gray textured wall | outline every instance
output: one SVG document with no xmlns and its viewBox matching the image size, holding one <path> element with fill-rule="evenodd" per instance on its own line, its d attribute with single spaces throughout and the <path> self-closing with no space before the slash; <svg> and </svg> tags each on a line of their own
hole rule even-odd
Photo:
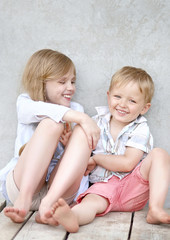
<svg viewBox="0 0 170 240">
<path fill-rule="evenodd" d="M 170 113 L 169 103 L 170 95 L 170 86 L 169 82 L 170 72 L 170 21 L 169 17 L 170 7 L 170 0 L 164 0 L 81 0 L 30 0 L 26 1 L 20 0 L 15 1 L 7 0 L 0 0 L 0 94 L 1 98 L 0 105 L 0 167 L 4 166 L 13 155 L 14 143 L 16 132 L 16 111 L 15 106 L 16 98 L 19 93 L 19 85 L 24 66 L 26 62 L 33 52 L 43 48 L 52 48 L 63 52 L 72 58 L 77 68 L 77 92 L 74 99 L 84 105 L 86 112 L 91 115 L 95 114 L 94 106 L 106 104 L 106 94 L 112 74 L 124 65 L 131 65 L 143 68 L 152 76 L 156 86 L 156 90 L 151 109 L 147 115 L 155 141 L 155 146 L 159 146 L 165 149 L 170 153 L 169 145 Z"/>
</svg>

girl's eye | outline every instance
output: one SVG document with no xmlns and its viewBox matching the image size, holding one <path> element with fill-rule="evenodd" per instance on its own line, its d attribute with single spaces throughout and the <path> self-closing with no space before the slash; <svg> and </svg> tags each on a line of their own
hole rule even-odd
<svg viewBox="0 0 170 240">
<path fill-rule="evenodd" d="M 65 84 L 65 81 L 59 81 L 60 84 Z"/>
<path fill-rule="evenodd" d="M 73 84 L 74 84 L 77 82 L 75 81 L 70 82 Z"/>
</svg>

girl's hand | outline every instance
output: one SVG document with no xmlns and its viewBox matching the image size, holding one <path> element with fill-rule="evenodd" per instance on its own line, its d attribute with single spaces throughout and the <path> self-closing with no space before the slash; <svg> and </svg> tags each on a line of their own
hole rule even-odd
<svg viewBox="0 0 170 240">
<path fill-rule="evenodd" d="M 81 112 L 75 111 L 71 109 L 64 114 L 63 119 L 64 121 L 73 122 L 74 122 L 80 125 L 85 133 L 87 138 L 88 144 L 90 149 L 95 149 L 95 148 L 100 137 L 100 128 L 99 128 L 94 120 L 86 114 Z"/>
<path fill-rule="evenodd" d="M 80 123 L 80 125 L 83 129 L 87 137 L 88 142 L 90 149 L 95 149 L 96 146 L 100 137 L 100 129 L 97 125 L 95 121 L 87 115 L 85 115 L 85 116 Z"/>
<path fill-rule="evenodd" d="M 60 142 L 65 146 L 66 146 L 72 133 L 71 124 L 70 124 L 67 122 L 66 122 L 64 131 L 63 132 L 61 136 L 60 137 Z"/>
<path fill-rule="evenodd" d="M 96 165 L 96 163 L 93 158 L 94 157 L 90 157 L 86 170 L 84 175 L 87 176 L 91 171 L 95 169 Z"/>
</svg>

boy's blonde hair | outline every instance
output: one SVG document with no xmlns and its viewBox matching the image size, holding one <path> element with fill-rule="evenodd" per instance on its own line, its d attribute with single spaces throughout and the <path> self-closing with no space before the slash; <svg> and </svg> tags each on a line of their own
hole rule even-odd
<svg viewBox="0 0 170 240">
<path fill-rule="evenodd" d="M 150 103 L 152 99 L 154 92 L 154 85 L 153 81 L 151 77 L 147 72 L 142 69 L 129 66 L 125 66 L 114 74 L 112 77 L 109 89 L 110 92 L 115 86 L 124 86 L 128 84 L 129 82 L 133 82 L 138 84 L 140 92 L 144 95 L 145 103 Z"/>
<path fill-rule="evenodd" d="M 43 49 L 36 52 L 32 55 L 28 61 L 23 74 L 22 81 L 22 86 L 32 99 L 36 101 L 46 101 L 45 90 L 45 83 L 47 79 L 55 79 L 59 78 L 63 76 L 72 68 L 74 69 L 75 76 L 76 74 L 75 66 L 70 58 L 60 52 L 49 49 Z"/>
</svg>

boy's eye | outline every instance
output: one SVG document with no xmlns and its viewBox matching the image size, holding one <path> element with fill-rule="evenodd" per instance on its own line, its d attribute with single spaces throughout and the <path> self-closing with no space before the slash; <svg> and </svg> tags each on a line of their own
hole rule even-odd
<svg viewBox="0 0 170 240">
<path fill-rule="evenodd" d="M 136 103 L 136 101 L 132 99 L 128 100 L 132 103 Z"/>
<path fill-rule="evenodd" d="M 114 95 L 114 98 L 120 99 L 121 97 L 118 95 Z"/>
</svg>

